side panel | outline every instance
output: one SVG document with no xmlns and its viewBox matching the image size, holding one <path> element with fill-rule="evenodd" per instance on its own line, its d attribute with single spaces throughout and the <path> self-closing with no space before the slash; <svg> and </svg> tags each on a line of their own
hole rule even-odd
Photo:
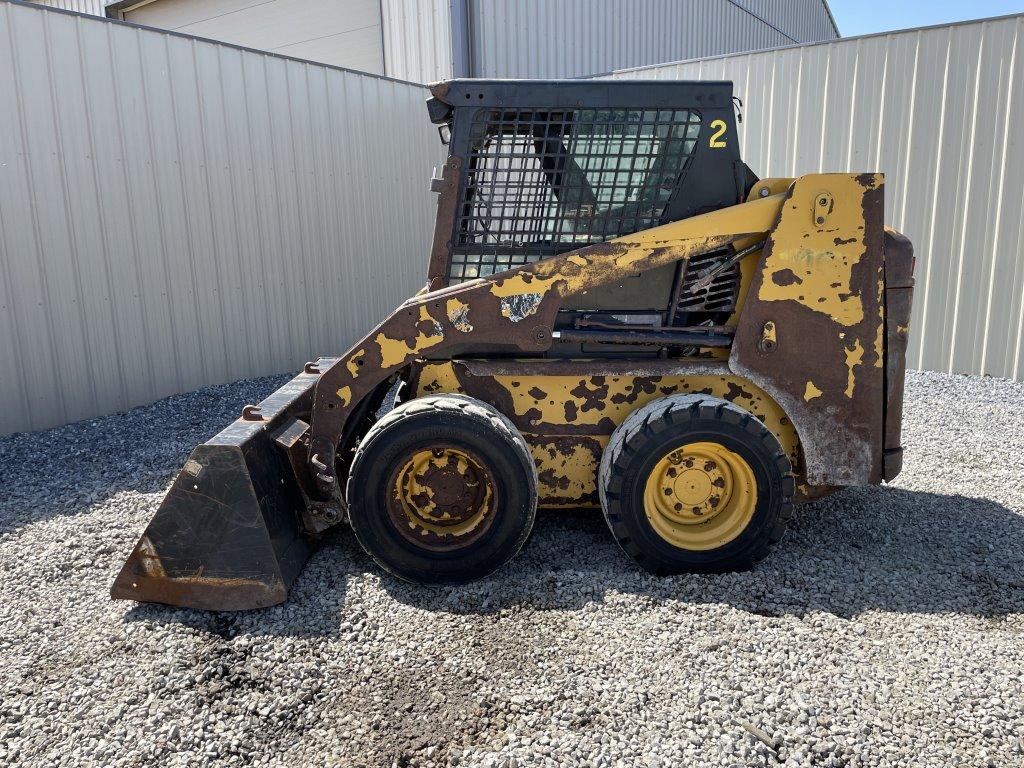
<svg viewBox="0 0 1024 768">
<path fill-rule="evenodd" d="M 729 361 L 731 371 L 752 381 L 776 398 L 799 432 L 806 459 L 806 473 L 809 484 L 840 486 L 881 482 L 882 474 L 884 392 L 883 219 L 883 175 L 826 174 L 801 177 L 793 184 L 762 254 L 761 267 L 755 274 L 745 303 Z"/>
<path fill-rule="evenodd" d="M 779 440 L 797 469 L 802 465 L 800 447 L 795 430 L 777 403 L 756 386 L 730 373 L 725 365 L 708 361 L 650 360 L 643 361 L 573 360 L 524 360 L 480 361 L 459 360 L 424 364 L 412 386 L 414 397 L 443 392 L 464 393 L 493 404 L 513 421 L 529 444 L 538 469 L 541 506 L 554 507 L 598 506 L 596 476 L 601 454 L 612 432 L 630 413 L 655 398 L 676 394 L 693 393 L 709 394 L 735 403 L 759 417 Z"/>
<path fill-rule="evenodd" d="M 885 373 L 886 389 L 884 452 L 884 479 L 890 481 L 901 471 L 903 453 L 901 441 L 901 434 L 907 345 L 911 315 L 914 278 L 913 246 L 907 238 L 900 233 L 887 229 L 885 233 L 885 257 L 886 363 Z"/>
</svg>

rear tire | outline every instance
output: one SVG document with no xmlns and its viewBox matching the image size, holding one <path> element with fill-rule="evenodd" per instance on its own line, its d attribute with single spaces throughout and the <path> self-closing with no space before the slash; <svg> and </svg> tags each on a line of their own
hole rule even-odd
<svg viewBox="0 0 1024 768">
<path fill-rule="evenodd" d="M 598 486 L 606 520 L 619 546 L 644 569 L 657 574 L 746 570 L 767 555 L 770 545 L 780 540 L 793 513 L 794 482 L 791 465 L 777 439 L 755 416 L 728 401 L 701 395 L 679 395 L 654 400 L 633 413 L 615 430 L 601 460 Z"/>
<path fill-rule="evenodd" d="M 484 577 L 502 566 L 518 553 L 532 530 L 537 504 L 537 472 L 527 444 L 513 424 L 491 406 L 473 398 L 457 395 L 421 397 L 396 407 L 373 426 L 360 443 L 351 466 L 346 493 L 351 524 L 360 545 L 380 567 L 405 580 L 420 583 L 461 583 Z"/>
</svg>

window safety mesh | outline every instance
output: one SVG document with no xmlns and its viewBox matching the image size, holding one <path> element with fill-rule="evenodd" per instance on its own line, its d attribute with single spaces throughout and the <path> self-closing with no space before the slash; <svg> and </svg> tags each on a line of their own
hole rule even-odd
<svg viewBox="0 0 1024 768">
<path fill-rule="evenodd" d="M 672 193 L 693 154 L 700 128 L 700 114 L 691 110 L 618 109 L 542 111 L 482 109 L 474 116 L 466 181 L 456 223 L 450 277 L 453 282 L 484 276 L 560 253 L 658 225 Z"/>
</svg>

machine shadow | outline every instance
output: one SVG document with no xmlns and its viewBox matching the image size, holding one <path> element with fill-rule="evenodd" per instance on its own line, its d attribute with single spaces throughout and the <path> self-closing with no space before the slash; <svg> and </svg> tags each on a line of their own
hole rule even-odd
<svg viewBox="0 0 1024 768">
<path fill-rule="evenodd" d="M 801 506 L 785 538 L 756 569 L 744 573 L 655 577 L 640 571 L 614 543 L 599 511 L 539 514 L 532 538 L 518 558 L 485 581 L 442 590 L 421 588 L 387 576 L 382 584 L 395 599 L 425 610 L 467 613 L 492 613 L 520 607 L 543 610 L 575 609 L 588 602 L 602 602 L 613 593 L 638 595 L 655 603 L 722 603 L 762 616 L 800 616 L 821 611 L 847 619 L 868 611 L 911 613 L 956 613 L 996 618 L 1024 610 L 1024 553 L 1017 545 L 1024 536 L 1024 516 L 988 499 L 940 495 L 888 487 L 850 488 L 818 503 Z M 991 552 L 987 542 L 1002 541 L 1007 546 Z"/>
<path fill-rule="evenodd" d="M 801 507 L 785 539 L 752 571 L 741 573 L 655 577 L 640 571 L 616 546 L 599 511 L 541 512 L 532 536 L 519 557 L 487 579 L 456 587 L 426 587 L 407 583 L 381 572 L 346 529 L 329 537 L 307 565 L 284 604 L 257 611 L 219 613 L 141 604 L 129 609 L 124 621 L 178 623 L 228 639 L 240 633 L 300 637 L 338 637 L 360 618 L 359 602 L 346 606 L 348 583 L 374 573 L 388 596 L 410 607 L 441 614 L 485 615 L 518 610 L 572 610 L 625 595 L 640 597 L 653 607 L 676 604 L 725 604 L 759 616 L 778 617 L 826 613 L 849 619 L 870 611 L 909 613 L 956 613 L 998 620 L 1009 613 L 1024 612 L 1024 552 L 1016 544 L 1024 538 L 1024 516 L 988 499 L 941 495 L 889 487 L 852 488 L 819 502 Z M 990 551 L 989 541 L 1006 541 L 1005 547 Z"/>
</svg>

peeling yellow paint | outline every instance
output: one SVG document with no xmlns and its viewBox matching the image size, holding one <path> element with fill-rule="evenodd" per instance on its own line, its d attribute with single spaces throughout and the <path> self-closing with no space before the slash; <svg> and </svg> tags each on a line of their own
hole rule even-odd
<svg viewBox="0 0 1024 768">
<path fill-rule="evenodd" d="M 581 376 L 517 376 L 499 375 L 492 378 L 510 395 L 515 412 L 521 417 L 530 417 L 535 424 L 597 425 L 606 418 L 618 424 L 637 408 L 658 397 L 674 394 L 701 392 L 724 398 L 732 394 L 732 401 L 758 416 L 763 416 L 766 426 L 775 433 L 784 447 L 794 448 L 796 443 L 792 428 L 782 426 L 783 411 L 767 394 L 746 380 L 735 376 L 648 377 L 616 376 L 595 377 Z M 546 395 L 542 398 L 534 397 L 538 389 Z"/>
<path fill-rule="evenodd" d="M 875 362 L 874 364 L 876 368 L 882 368 L 884 364 L 884 344 L 885 326 L 884 303 L 880 301 L 878 313 L 879 319 L 874 344 Z"/>
<path fill-rule="evenodd" d="M 848 347 L 845 349 L 846 363 L 848 370 L 848 383 L 845 392 L 846 396 L 852 399 L 854 393 L 855 381 L 855 377 L 854 368 L 863 361 L 864 350 L 859 339 L 855 339 L 852 349 Z"/>
<path fill-rule="evenodd" d="M 351 387 L 345 386 L 337 390 L 337 395 L 341 403 L 341 407 L 347 407 L 351 401 L 352 395 Z"/>
<path fill-rule="evenodd" d="M 821 390 L 814 385 L 812 381 L 808 381 L 806 385 L 804 396 L 804 400 L 809 402 L 815 398 L 819 397 L 823 394 Z"/>
<path fill-rule="evenodd" d="M 440 362 L 424 366 L 419 377 L 416 395 L 418 397 L 438 393 L 464 394 L 456 376 L 451 362 Z"/>
<path fill-rule="evenodd" d="M 551 457 L 548 448 L 550 440 L 559 434 L 559 427 L 606 429 L 608 421 L 616 426 L 636 409 L 656 398 L 674 394 L 703 393 L 730 400 L 758 417 L 776 437 L 796 467 L 801 463 L 799 440 L 794 428 L 780 406 L 762 390 L 746 380 L 733 375 L 673 376 L 650 376 L 502 375 L 480 378 L 481 387 L 491 380 L 507 393 L 513 411 L 508 413 L 519 425 L 534 454 L 539 473 L 552 468 L 556 477 L 569 478 L 571 493 L 591 493 L 596 482 L 596 460 L 586 457 L 584 448 L 573 448 L 570 455 Z M 421 371 L 415 396 L 423 396 L 441 392 L 464 393 L 489 399 L 484 390 L 476 391 L 473 378 L 467 378 L 461 385 L 451 362 L 426 363 Z M 549 506 L 552 498 L 565 499 L 570 491 L 541 488 L 542 505 Z M 585 434 L 587 439 L 607 438 L 607 434 Z"/>
<path fill-rule="evenodd" d="M 521 272 L 514 272 L 500 280 L 490 284 L 489 289 L 490 293 L 498 298 L 502 298 L 521 295 L 529 293 L 537 293 L 544 294 L 553 287 L 554 282 L 553 278 L 546 277 L 533 271 L 523 271 Z"/>
<path fill-rule="evenodd" d="M 864 319 L 863 299 L 853 289 L 853 270 L 865 255 L 863 211 L 859 203 L 863 198 L 864 189 L 857 177 L 843 174 L 826 176 L 830 194 L 836 202 L 824 228 L 820 230 L 808 229 L 799 216 L 782 217 L 772 236 L 772 249 L 764 261 L 763 278 L 758 295 L 762 301 L 794 301 L 847 327 L 856 325 Z M 820 193 L 810 194 L 810 188 L 801 190 L 798 184 L 789 204 L 807 209 L 809 215 Z M 877 188 L 884 178 L 876 173 L 868 183 L 869 188 Z"/>
<path fill-rule="evenodd" d="M 534 436 L 526 436 L 538 473 L 540 497 L 548 499 L 564 499 L 567 505 L 579 506 L 578 500 L 596 496 L 597 490 L 596 484 L 599 456 L 609 440 L 605 435 L 586 439 L 592 440 L 597 450 L 589 450 L 586 444 L 576 443 L 563 453 L 554 449 L 555 444 L 549 441 L 540 441 Z"/>
<path fill-rule="evenodd" d="M 360 364 L 356 361 L 365 356 L 365 349 L 358 349 L 346 362 L 346 367 L 352 377 L 355 378 L 359 375 Z"/>
<path fill-rule="evenodd" d="M 731 206 L 701 215 L 655 227 L 592 246 L 588 249 L 532 263 L 500 276 L 487 284 L 487 290 L 498 299 L 529 294 L 545 295 L 554 288 L 563 296 L 581 292 L 628 274 L 655 268 L 707 250 L 767 233 L 775 225 L 784 197 L 779 194 Z"/>
<path fill-rule="evenodd" d="M 419 320 L 423 323 L 427 323 L 429 332 L 425 332 L 421 329 L 417 329 L 417 336 L 410 342 L 404 339 L 393 339 L 379 332 L 374 339 L 380 350 L 381 356 L 381 367 L 385 369 L 399 365 L 422 351 L 438 344 L 444 340 L 443 329 L 429 314 L 425 306 L 420 305 L 419 310 Z"/>
<path fill-rule="evenodd" d="M 778 248 L 770 256 L 770 264 L 765 265 L 763 282 L 759 294 L 761 301 L 793 301 L 826 315 L 845 326 L 857 325 L 863 318 L 863 306 L 859 297 L 851 293 L 851 264 L 847 257 L 827 250 L 815 251 L 808 247 L 801 247 L 790 250 Z"/>
</svg>

